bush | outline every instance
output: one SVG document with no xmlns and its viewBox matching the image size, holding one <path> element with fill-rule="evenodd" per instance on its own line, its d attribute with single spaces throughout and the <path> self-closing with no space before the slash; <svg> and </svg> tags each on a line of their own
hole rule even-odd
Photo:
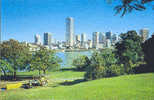
<svg viewBox="0 0 154 100">
<path fill-rule="evenodd" d="M 124 69 L 123 65 L 114 65 L 116 64 L 112 65 L 107 69 L 107 77 L 116 76 L 118 76 L 124 74 Z"/>
<path fill-rule="evenodd" d="M 124 74 L 124 66 L 122 65 L 117 65 L 116 63 L 116 59 L 113 53 L 111 52 L 97 52 L 93 53 L 93 54 L 91 58 L 91 62 L 89 66 L 87 66 L 86 71 L 84 78 L 87 80 L 92 80 L 101 78 L 106 77 L 118 76 L 119 75 Z"/>
<path fill-rule="evenodd" d="M 86 68 L 90 63 L 90 61 L 88 57 L 86 56 L 81 56 L 73 60 L 73 64 L 76 68 L 76 70 L 80 71 L 84 71 Z"/>
</svg>

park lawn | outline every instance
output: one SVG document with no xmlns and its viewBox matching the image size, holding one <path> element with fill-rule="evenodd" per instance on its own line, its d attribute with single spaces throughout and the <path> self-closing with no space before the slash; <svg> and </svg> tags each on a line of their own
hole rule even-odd
<svg viewBox="0 0 154 100">
<path fill-rule="evenodd" d="M 149 73 L 145 74 L 129 75 L 118 76 L 120 77 L 104 78 L 100 79 L 91 81 L 81 82 L 79 83 L 69 82 L 74 84 L 64 85 L 60 84 L 56 86 L 49 85 L 48 87 L 40 87 L 29 89 L 18 89 L 5 91 L 0 93 L 0 100 L 153 100 L 154 98 L 154 73 Z M 82 72 L 66 71 L 62 71 L 64 72 L 50 72 L 51 77 L 54 78 L 63 78 L 82 77 L 84 73 Z"/>
<path fill-rule="evenodd" d="M 60 79 L 58 78 L 63 79 L 69 79 L 73 78 L 71 79 L 76 78 L 83 78 L 85 72 L 81 72 L 69 70 L 65 71 L 47 71 L 47 74 L 48 78 L 55 79 Z M 39 76 L 38 71 L 31 71 L 29 72 L 18 72 L 17 75 L 20 76 L 26 76 L 24 77 L 29 76 L 38 76 L 38 74 Z"/>
</svg>

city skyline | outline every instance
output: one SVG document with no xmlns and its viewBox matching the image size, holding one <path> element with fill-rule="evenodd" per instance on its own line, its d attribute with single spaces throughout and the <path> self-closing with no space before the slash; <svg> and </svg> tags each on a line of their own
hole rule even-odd
<svg viewBox="0 0 154 100">
<path fill-rule="evenodd" d="M 51 32 L 54 38 L 58 40 L 65 40 L 65 18 L 69 16 L 73 17 L 75 20 L 75 25 L 74 34 L 78 35 L 76 34 L 86 33 L 87 37 L 87 39 L 91 39 L 92 37 L 91 33 L 96 32 L 103 32 L 112 31 L 113 33 L 117 33 L 126 32 L 129 30 L 135 30 L 139 33 L 140 29 L 145 28 L 149 28 L 150 32 L 149 31 L 150 35 L 154 32 L 154 27 L 153 29 L 154 23 L 153 21 L 154 17 L 152 12 L 153 11 L 149 9 L 143 12 L 135 11 L 129 14 L 127 14 L 122 18 L 118 15 L 119 16 L 114 16 L 114 4 L 108 4 L 104 1 L 100 0 L 96 0 L 95 2 L 86 0 L 83 1 L 79 0 L 74 0 L 74 3 L 70 0 L 64 1 L 59 1 L 53 0 L 44 2 L 41 0 L 36 1 L 38 2 L 28 0 L 24 1 L 24 0 L 19 2 L 19 0 L 2 0 L 2 40 L 7 40 L 11 38 L 18 39 L 16 40 L 23 41 L 32 42 L 34 41 L 33 37 L 37 34 L 40 34 L 41 38 L 42 37 L 44 32 Z"/>
</svg>

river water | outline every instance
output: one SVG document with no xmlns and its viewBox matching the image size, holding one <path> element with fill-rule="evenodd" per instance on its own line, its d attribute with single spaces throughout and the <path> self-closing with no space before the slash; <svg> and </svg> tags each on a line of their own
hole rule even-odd
<svg viewBox="0 0 154 100">
<path fill-rule="evenodd" d="M 56 55 L 60 58 L 61 58 L 63 62 L 62 61 L 61 66 L 62 68 L 67 67 L 72 67 L 72 65 L 73 59 L 74 59 L 82 55 L 85 55 L 89 57 L 92 55 L 93 51 L 89 51 L 91 50 L 87 51 L 75 52 L 57 52 Z"/>
</svg>

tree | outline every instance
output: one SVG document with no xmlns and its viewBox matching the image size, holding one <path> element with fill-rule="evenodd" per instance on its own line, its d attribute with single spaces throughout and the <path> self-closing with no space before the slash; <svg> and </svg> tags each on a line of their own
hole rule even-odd
<svg viewBox="0 0 154 100">
<path fill-rule="evenodd" d="M 94 52 L 92 55 L 91 60 L 90 58 L 91 63 L 86 67 L 86 71 L 85 76 L 84 76 L 86 80 L 92 80 L 101 78 L 105 77 L 109 77 L 114 76 L 121 75 L 121 66 L 117 66 L 116 63 L 117 61 L 112 50 L 106 49 L 108 50 L 104 50 L 99 52 Z"/>
<path fill-rule="evenodd" d="M 46 70 L 53 69 L 56 67 L 58 68 L 60 61 L 61 63 L 61 59 L 59 59 L 59 58 L 55 56 L 55 52 L 51 50 L 49 50 L 44 47 L 40 47 L 40 50 L 34 52 L 32 57 L 31 68 L 33 70 L 38 70 L 39 71 L 39 75 L 40 75 L 42 70 L 44 75 L 45 73 L 46 75 Z"/>
<path fill-rule="evenodd" d="M 152 37 L 145 41 L 142 46 L 144 54 L 144 58 L 147 63 L 148 67 L 146 67 L 147 71 L 150 72 L 154 72 L 154 65 L 153 67 L 154 63 L 154 35 L 152 35 Z"/>
<path fill-rule="evenodd" d="M 16 79 L 16 74 L 17 70 L 21 70 L 22 69 L 27 65 L 28 65 L 27 61 L 28 61 L 29 53 L 30 55 L 29 50 L 29 48 L 25 45 L 20 43 L 16 40 L 11 39 L 8 41 L 4 41 L 0 46 L 1 47 L 0 52 L 1 57 L 0 59 L 9 63 L 10 67 L 11 66 L 13 70 L 14 79 Z"/>
<path fill-rule="evenodd" d="M 88 57 L 84 55 L 82 56 L 81 56 L 73 60 L 73 64 L 76 68 L 78 71 L 84 71 L 86 68 L 90 63 L 90 61 Z"/>
<path fill-rule="evenodd" d="M 99 53 L 98 52 L 94 52 L 92 55 L 91 60 L 91 64 L 86 68 L 86 72 L 84 76 L 85 79 L 88 80 L 92 80 L 104 77 L 105 73 L 105 69 L 103 65 L 104 65 L 103 59 Z"/>
<path fill-rule="evenodd" d="M 8 72 L 13 72 L 13 70 L 11 66 L 7 61 L 0 59 L 0 73 L 1 71 L 4 77 L 5 80 Z"/>
<path fill-rule="evenodd" d="M 116 6 L 114 9 L 115 11 L 116 9 L 116 13 L 114 14 L 118 14 L 122 12 L 121 16 L 123 16 L 127 13 L 129 13 L 133 11 L 133 10 L 142 11 L 146 10 L 146 4 L 147 4 L 151 3 L 151 5 L 154 0 L 120 0 L 120 2 L 121 4 Z M 154 5 L 152 5 L 153 7 L 154 10 Z"/>
<path fill-rule="evenodd" d="M 117 43 L 116 42 L 115 49 L 116 49 L 115 52 L 117 59 L 118 57 L 118 62 L 119 64 L 123 64 L 124 66 L 124 68 L 126 73 L 130 73 L 132 70 L 131 71 L 132 67 L 132 64 L 134 64 L 140 61 L 143 61 L 143 56 L 142 47 L 141 49 L 142 40 L 140 36 L 138 35 L 137 35 L 136 31 L 128 31 L 127 33 L 121 34 L 121 41 Z"/>
</svg>

